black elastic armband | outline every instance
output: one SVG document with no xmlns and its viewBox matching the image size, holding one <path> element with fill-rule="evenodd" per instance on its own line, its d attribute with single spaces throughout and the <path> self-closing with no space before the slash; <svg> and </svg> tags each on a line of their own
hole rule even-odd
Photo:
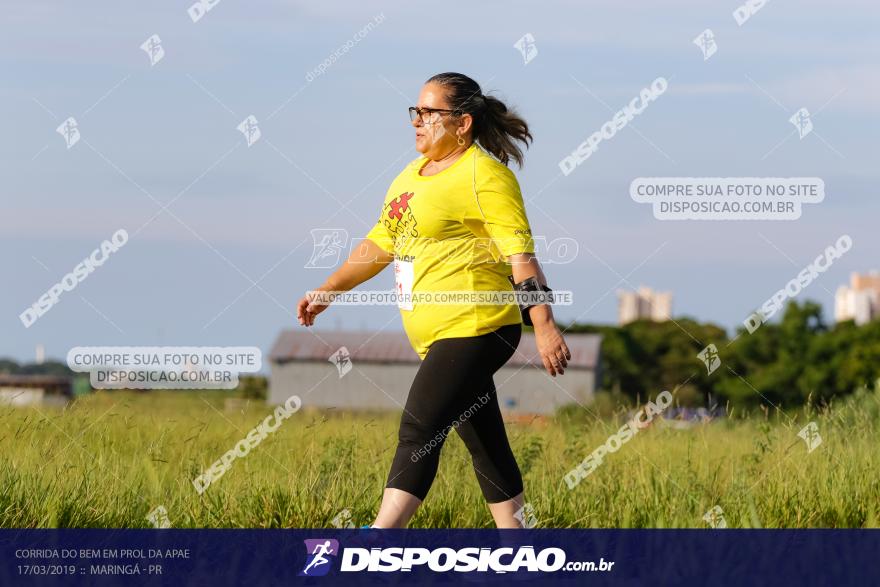
<svg viewBox="0 0 880 587">
<path fill-rule="evenodd" d="M 528 326 L 533 326 L 529 313 L 530 308 L 537 305 L 552 304 L 553 300 L 552 289 L 539 283 L 536 277 L 530 277 L 518 283 L 514 283 L 512 276 L 507 277 L 513 286 L 522 317 L 523 323 Z"/>
</svg>

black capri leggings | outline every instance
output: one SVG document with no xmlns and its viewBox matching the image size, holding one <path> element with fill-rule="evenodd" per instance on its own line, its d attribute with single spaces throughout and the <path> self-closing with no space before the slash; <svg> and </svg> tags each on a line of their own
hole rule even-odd
<svg viewBox="0 0 880 587">
<path fill-rule="evenodd" d="M 451 428 L 455 429 L 470 452 L 474 469 L 485 499 L 492 504 L 513 498 L 523 491 L 522 478 L 506 435 L 492 376 L 513 355 L 521 337 L 521 324 L 505 326 L 482 336 L 441 339 L 432 344 L 413 381 L 400 423 L 399 440 L 386 487 L 403 490 L 424 500 L 437 472 L 441 448 Z"/>
</svg>

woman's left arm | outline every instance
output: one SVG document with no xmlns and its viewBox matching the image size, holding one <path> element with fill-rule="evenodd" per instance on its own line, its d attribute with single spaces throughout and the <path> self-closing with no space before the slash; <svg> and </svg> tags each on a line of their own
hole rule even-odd
<svg viewBox="0 0 880 587">
<path fill-rule="evenodd" d="M 531 306 L 528 311 L 534 327 L 538 351 L 545 368 L 550 375 L 555 377 L 557 373 L 563 374 L 571 355 L 560 331 L 554 320 L 551 306 L 547 304 Z M 547 286 L 546 278 L 535 255 L 531 253 L 522 253 L 509 256 L 507 261 L 511 264 L 514 282 L 519 283 L 530 277 L 535 277 L 541 285 Z"/>
</svg>

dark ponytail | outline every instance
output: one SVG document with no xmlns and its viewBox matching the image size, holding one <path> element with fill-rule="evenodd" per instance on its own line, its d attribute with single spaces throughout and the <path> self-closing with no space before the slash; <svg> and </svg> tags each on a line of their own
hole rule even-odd
<svg viewBox="0 0 880 587">
<path fill-rule="evenodd" d="M 517 142 L 528 146 L 533 139 L 526 122 L 497 98 L 483 94 L 479 84 L 468 76 L 458 73 L 448 72 L 435 75 L 425 83 L 436 83 L 444 87 L 449 107 L 458 114 L 470 114 L 473 118 L 473 139 L 505 165 L 512 159 L 522 168 L 523 162 L 523 153 Z"/>
</svg>

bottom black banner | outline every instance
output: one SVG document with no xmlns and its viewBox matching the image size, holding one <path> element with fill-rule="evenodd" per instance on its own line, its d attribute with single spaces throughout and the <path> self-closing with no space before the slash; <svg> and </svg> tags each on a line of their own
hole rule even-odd
<svg viewBox="0 0 880 587">
<path fill-rule="evenodd" d="M 880 585 L 880 530 L 351 530 L 322 529 L 260 530 L 70 530 L 0 530 L 0 585 L 242 585 L 355 585 L 407 583 L 496 583 L 528 580 L 532 585 L 555 584 L 626 585 L 763 585 L 783 581 L 801 586 L 839 584 Z"/>
</svg>

